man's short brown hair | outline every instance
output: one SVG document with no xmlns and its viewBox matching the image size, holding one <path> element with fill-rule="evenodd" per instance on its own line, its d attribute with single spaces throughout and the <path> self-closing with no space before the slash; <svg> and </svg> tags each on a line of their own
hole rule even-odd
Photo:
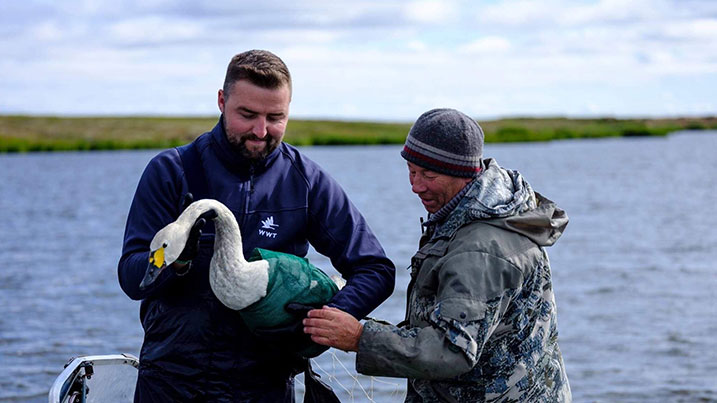
<svg viewBox="0 0 717 403">
<path fill-rule="evenodd" d="M 280 58 L 271 52 L 264 50 L 250 50 L 236 55 L 231 60 L 228 66 L 223 87 L 224 96 L 228 97 L 235 82 L 245 79 L 257 86 L 268 89 L 275 89 L 287 84 L 291 95 L 292 86 L 291 77 L 288 68 Z"/>
</svg>

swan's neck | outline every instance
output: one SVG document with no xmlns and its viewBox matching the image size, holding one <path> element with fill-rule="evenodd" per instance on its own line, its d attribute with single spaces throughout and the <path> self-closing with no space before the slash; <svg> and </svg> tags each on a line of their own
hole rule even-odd
<svg viewBox="0 0 717 403">
<path fill-rule="evenodd" d="M 228 208 L 218 201 L 209 199 L 202 199 L 189 206 L 187 212 L 192 218 L 192 223 L 203 213 L 212 209 L 218 214 L 214 220 L 216 233 L 214 243 L 214 252 L 210 265 L 210 282 L 213 292 L 221 302 L 232 309 L 241 309 L 257 301 L 265 295 L 268 283 L 268 262 L 262 260 L 254 262 L 247 262 L 244 256 L 240 229 L 233 214 Z"/>
<path fill-rule="evenodd" d="M 236 263 L 238 268 L 246 266 L 247 262 L 243 254 L 243 249 L 241 233 L 235 218 L 232 212 L 222 205 L 222 209 L 215 209 L 217 216 L 214 221 L 215 225 L 214 257 L 225 255 L 227 261 L 231 261 Z"/>
<path fill-rule="evenodd" d="M 193 203 L 184 211 L 180 220 L 185 221 L 189 229 L 197 219 L 204 213 L 213 209 L 218 215 L 214 220 L 216 233 L 214 251 L 226 250 L 227 248 L 240 251 L 231 258 L 239 262 L 246 263 L 242 250 L 242 242 L 241 233 L 233 213 L 222 203 L 212 199 L 202 199 Z"/>
</svg>

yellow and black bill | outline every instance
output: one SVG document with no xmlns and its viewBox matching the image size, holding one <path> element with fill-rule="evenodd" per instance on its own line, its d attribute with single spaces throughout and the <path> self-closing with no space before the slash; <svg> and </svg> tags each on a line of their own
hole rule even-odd
<svg viewBox="0 0 717 403">
<path fill-rule="evenodd" d="M 144 277 L 139 286 L 141 290 L 142 289 L 146 288 L 154 282 L 158 278 L 160 274 L 167 266 L 164 257 L 164 246 L 154 251 L 150 251 L 148 267 Z"/>
</svg>

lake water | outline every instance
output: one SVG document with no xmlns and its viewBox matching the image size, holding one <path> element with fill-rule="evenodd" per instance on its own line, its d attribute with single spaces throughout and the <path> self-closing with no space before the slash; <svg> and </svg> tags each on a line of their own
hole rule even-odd
<svg viewBox="0 0 717 403">
<path fill-rule="evenodd" d="M 536 190 L 563 206 L 571 221 L 559 242 L 549 250 L 558 309 L 559 338 L 575 402 L 717 402 L 717 195 L 717 132 L 680 132 L 664 138 L 631 138 L 486 145 L 485 156 L 495 157 L 501 165 L 520 170 Z M 129 300 L 119 288 L 116 272 L 127 210 L 141 171 L 156 151 L 120 151 L 0 155 L 0 334 L 0 402 L 45 401 L 51 383 L 71 356 L 125 352 L 137 355 L 143 336 L 138 317 L 139 303 Z M 302 150 L 335 176 L 365 215 L 398 268 L 395 294 L 371 315 L 397 322 L 403 318 L 409 259 L 416 249 L 422 207 L 410 190 L 399 146 L 315 147 Z M 378 402 L 402 401 L 405 391 L 404 379 L 358 377 L 355 383 L 354 354 L 324 353 L 314 362 L 324 380 L 329 380 L 344 401 L 369 401 L 368 395 Z M 313 252 L 308 259 L 330 272 L 328 261 Z"/>
</svg>

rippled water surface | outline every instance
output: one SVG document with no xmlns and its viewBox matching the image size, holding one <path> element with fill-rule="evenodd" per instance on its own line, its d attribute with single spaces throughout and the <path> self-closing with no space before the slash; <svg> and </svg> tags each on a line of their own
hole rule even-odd
<svg viewBox="0 0 717 403">
<path fill-rule="evenodd" d="M 555 201 L 567 211 L 571 220 L 564 236 L 549 251 L 553 268 L 561 345 L 575 402 L 717 402 L 717 216 L 714 212 L 717 201 L 717 132 L 683 132 L 660 138 L 583 140 L 532 144 L 487 144 L 484 152 L 504 166 L 520 170 L 537 191 Z M 51 383 L 71 356 L 125 352 L 137 355 L 143 337 L 138 318 L 139 304 L 128 299 L 119 288 L 116 272 L 127 210 L 141 171 L 156 151 L 107 152 L 0 155 L 0 332 L 0 401 L 45 401 Z M 408 265 L 419 235 L 418 217 L 424 214 L 417 198 L 410 192 L 405 165 L 396 146 L 373 147 L 312 147 L 303 150 L 335 176 L 365 215 L 399 269 L 395 294 L 371 315 L 397 322 L 403 318 Z M 359 377 L 360 385 L 354 381 L 354 355 L 338 352 L 324 354 L 314 363 L 325 380 L 329 379 L 344 401 L 368 401 L 367 393 L 378 402 L 403 400 L 405 380 Z M 308 259 L 330 272 L 328 260 L 312 252 Z"/>
</svg>

